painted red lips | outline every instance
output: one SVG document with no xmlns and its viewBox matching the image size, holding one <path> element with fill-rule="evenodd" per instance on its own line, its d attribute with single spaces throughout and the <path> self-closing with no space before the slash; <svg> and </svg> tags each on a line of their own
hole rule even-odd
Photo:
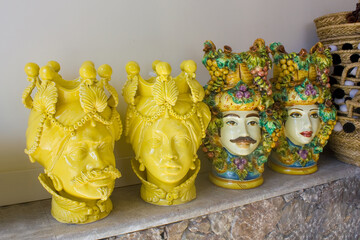
<svg viewBox="0 0 360 240">
<path fill-rule="evenodd" d="M 304 135 L 302 136 L 306 137 L 310 138 L 312 136 L 313 132 L 311 131 L 304 131 L 299 134 Z"/>
</svg>

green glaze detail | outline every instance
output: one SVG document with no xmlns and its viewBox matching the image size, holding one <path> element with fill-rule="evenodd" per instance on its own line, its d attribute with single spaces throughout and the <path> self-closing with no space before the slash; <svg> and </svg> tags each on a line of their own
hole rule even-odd
<svg viewBox="0 0 360 240">
<path fill-rule="evenodd" d="M 311 63 L 312 63 L 311 55 L 308 55 L 305 57 L 304 58 L 297 55 L 295 56 L 294 56 L 293 60 L 298 66 L 299 70 L 304 70 L 308 71 Z"/>
<path fill-rule="evenodd" d="M 334 106 L 328 107 L 325 106 L 325 104 L 319 104 L 319 115 L 322 121 L 326 123 L 330 121 L 330 120 L 335 121 L 336 119 L 336 108 Z"/>
<path fill-rule="evenodd" d="M 299 97 L 303 100 L 308 100 L 317 98 L 319 95 L 319 90 L 317 86 L 312 85 L 308 78 L 306 78 L 301 85 L 299 85 L 295 87 L 295 91 L 298 93 Z M 313 94 L 307 95 L 306 92 L 307 88 L 313 88 L 315 90 L 316 94 L 312 95 Z"/>
</svg>

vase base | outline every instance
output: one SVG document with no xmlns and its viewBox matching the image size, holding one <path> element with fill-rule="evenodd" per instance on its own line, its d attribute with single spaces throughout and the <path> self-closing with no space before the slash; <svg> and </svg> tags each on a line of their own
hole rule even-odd
<svg viewBox="0 0 360 240">
<path fill-rule="evenodd" d="M 209 176 L 210 181 L 216 185 L 220 187 L 231 189 L 249 189 L 254 188 L 260 186 L 263 182 L 263 178 L 261 175 L 260 177 L 253 180 L 244 181 L 236 180 L 232 180 L 228 179 L 220 178 L 210 173 Z"/>
<path fill-rule="evenodd" d="M 288 167 L 282 166 L 275 163 L 270 160 L 268 162 L 268 167 L 274 171 L 284 174 L 293 175 L 306 175 L 311 174 L 317 171 L 317 167 L 316 163 L 314 166 L 300 168 Z"/>
</svg>

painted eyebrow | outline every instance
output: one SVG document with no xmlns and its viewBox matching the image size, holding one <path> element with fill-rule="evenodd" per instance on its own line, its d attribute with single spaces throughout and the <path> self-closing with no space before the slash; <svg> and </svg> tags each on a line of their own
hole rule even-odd
<svg viewBox="0 0 360 240">
<path fill-rule="evenodd" d="M 318 111 L 318 109 L 311 109 L 308 111 L 314 111 L 312 110 Z"/>
<path fill-rule="evenodd" d="M 303 109 L 297 108 L 291 108 L 288 110 L 298 110 L 303 111 Z"/>
<path fill-rule="evenodd" d="M 223 117 L 225 118 L 226 117 L 235 117 L 239 118 L 241 117 L 235 114 L 229 113 L 231 114 L 227 114 Z"/>
<path fill-rule="evenodd" d="M 251 117 L 258 117 L 259 119 L 259 115 L 256 113 L 251 113 L 247 115 L 246 118 Z"/>
</svg>

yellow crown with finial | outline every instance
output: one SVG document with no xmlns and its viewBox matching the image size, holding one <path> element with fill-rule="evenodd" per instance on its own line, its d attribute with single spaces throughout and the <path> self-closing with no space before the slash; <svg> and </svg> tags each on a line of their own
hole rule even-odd
<svg viewBox="0 0 360 240">
<path fill-rule="evenodd" d="M 35 142 L 24 151 L 29 155 L 35 152 L 39 144 L 45 126 L 57 126 L 65 132 L 74 137 L 77 130 L 89 122 L 93 125 L 97 122 L 107 125 L 111 125 L 116 126 L 115 140 L 119 139 L 122 131 L 122 127 L 119 114 L 116 110 L 118 102 L 118 94 L 115 89 L 109 83 L 112 73 L 112 68 L 106 64 L 102 65 L 96 70 L 93 62 L 89 61 L 84 62 L 79 70 L 80 77 L 73 80 L 64 80 L 59 73 L 60 69 L 60 65 L 55 61 L 49 61 L 46 65 L 40 68 L 37 64 L 33 63 L 26 64 L 24 69 L 30 84 L 24 91 L 22 97 L 22 101 L 26 108 L 33 109 L 35 115 L 39 115 L 39 125 L 37 129 L 36 136 L 30 136 Z M 35 88 L 38 88 L 33 99 L 31 95 Z M 110 93 L 109 97 L 105 94 L 105 89 Z M 68 117 L 58 117 L 64 114 Z M 99 73 L 100 79 L 95 78 Z M 30 155 L 31 162 L 33 160 Z"/>
<path fill-rule="evenodd" d="M 202 101 L 205 95 L 203 87 L 197 82 L 195 73 L 197 68 L 196 63 L 192 60 L 186 60 L 182 62 L 180 66 L 181 72 L 177 77 L 171 77 L 171 67 L 169 63 L 157 60 L 152 63 L 152 69 L 157 75 L 146 80 L 140 76 L 140 68 L 137 62 L 132 61 L 126 64 L 126 69 L 128 78 L 122 91 L 125 100 L 129 106 L 128 111 L 135 113 L 139 117 L 149 125 L 161 117 L 172 117 L 181 120 L 189 119 L 194 114 L 202 114 L 198 111 L 199 105 L 203 104 Z M 127 135 L 129 124 L 126 124 L 126 130 L 125 135 Z M 205 126 L 203 126 L 203 136 L 205 133 Z"/>
</svg>

